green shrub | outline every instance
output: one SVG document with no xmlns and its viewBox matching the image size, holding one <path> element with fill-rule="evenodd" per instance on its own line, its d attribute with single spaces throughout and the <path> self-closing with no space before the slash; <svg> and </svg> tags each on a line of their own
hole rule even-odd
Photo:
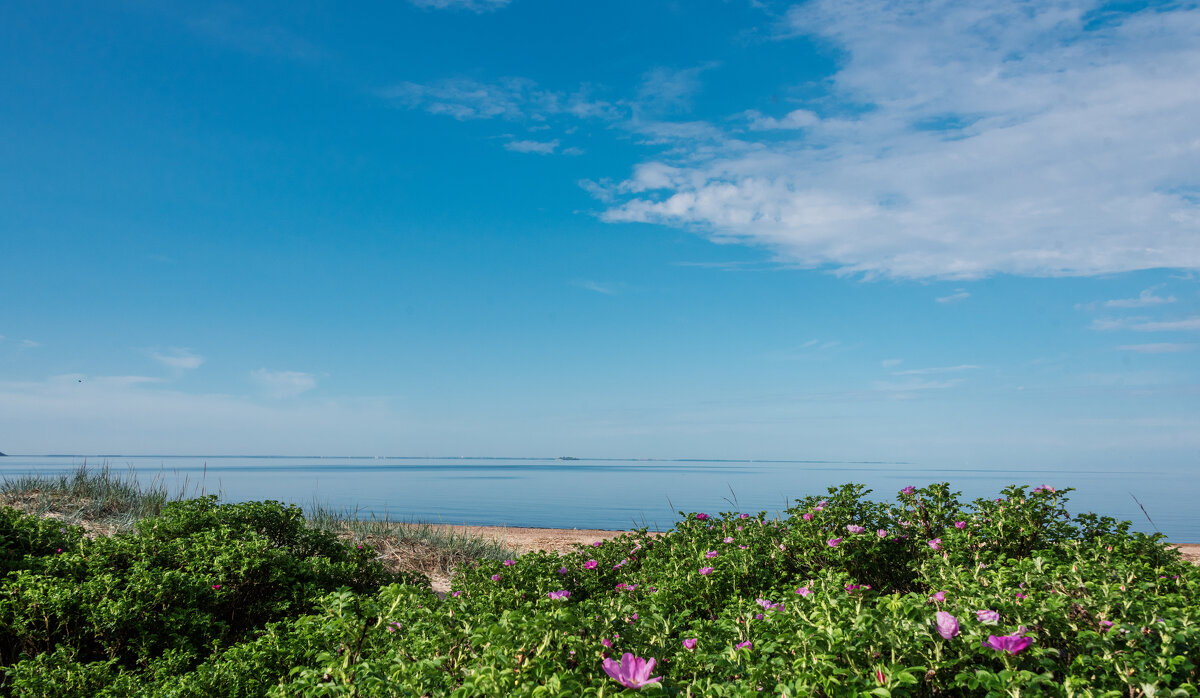
<svg viewBox="0 0 1200 698">
<path fill-rule="evenodd" d="M 331 534 L 306 528 L 300 509 L 271 502 L 218 505 L 213 497 L 167 504 L 160 516 L 140 521 L 136 533 L 80 540 L 73 547 L 5 576 L 0 604 L 0 665 L 17 664 L 8 674 L 18 689 L 36 694 L 33 677 L 67 671 L 87 685 L 88 677 L 127 670 L 150 673 L 170 657 L 173 670 L 191 668 L 213 652 L 272 622 L 295 617 L 312 610 L 319 597 L 341 588 L 367 593 L 398 579 L 378 563 L 369 549 L 344 546 Z M 49 655 L 58 658 L 65 670 L 40 669 Z"/>
</svg>

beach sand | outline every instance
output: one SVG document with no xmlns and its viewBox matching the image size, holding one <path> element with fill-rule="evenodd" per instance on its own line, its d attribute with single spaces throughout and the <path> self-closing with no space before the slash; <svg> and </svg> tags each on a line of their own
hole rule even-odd
<svg viewBox="0 0 1200 698">
<path fill-rule="evenodd" d="M 521 553 L 541 550 L 559 552 L 569 552 L 575 543 L 589 544 L 595 541 L 612 539 L 626 532 L 617 531 L 582 529 L 562 529 L 474 526 L 448 526 L 444 527 L 469 535 L 482 537 L 496 541 Z M 1176 544 L 1172 547 L 1179 548 L 1184 558 L 1195 564 L 1200 564 L 1200 544 Z M 449 578 L 432 578 L 434 590 L 444 595 L 449 588 Z"/>
</svg>

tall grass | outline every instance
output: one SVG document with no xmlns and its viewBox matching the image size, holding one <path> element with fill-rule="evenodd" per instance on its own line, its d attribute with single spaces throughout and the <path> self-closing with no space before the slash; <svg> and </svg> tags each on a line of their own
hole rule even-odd
<svg viewBox="0 0 1200 698">
<path fill-rule="evenodd" d="M 32 515 L 55 518 L 71 524 L 84 526 L 89 532 L 110 533 L 129 531 L 140 518 L 157 515 L 165 504 L 173 499 L 182 499 L 187 486 L 172 494 L 159 475 L 146 484 L 139 482 L 132 469 L 122 475 L 107 465 L 91 469 L 85 464 L 72 473 L 60 475 L 28 474 L 5 478 L 0 484 L 0 505 L 11 506 Z"/>
<path fill-rule="evenodd" d="M 386 514 L 381 518 L 373 514 L 369 519 L 360 518 L 358 509 L 334 508 L 317 501 L 306 508 L 306 518 L 310 526 L 333 532 L 347 540 L 372 546 L 389 567 L 419 571 L 428 575 L 448 578 L 458 565 L 479 560 L 501 560 L 514 557 L 516 552 L 498 541 L 470 534 L 451 527 L 416 521 L 394 521 Z"/>
</svg>

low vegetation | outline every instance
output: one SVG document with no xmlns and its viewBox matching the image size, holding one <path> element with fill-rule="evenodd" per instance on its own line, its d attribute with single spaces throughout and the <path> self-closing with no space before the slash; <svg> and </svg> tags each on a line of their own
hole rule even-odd
<svg viewBox="0 0 1200 698">
<path fill-rule="evenodd" d="M 603 696 L 630 694 L 693 696 L 1019 696 L 1193 696 L 1200 678 L 1200 571 L 1155 537 L 1129 531 L 1129 523 L 1065 510 L 1069 490 L 1010 488 L 994 498 L 965 503 L 945 484 L 903 489 L 891 502 L 872 501 L 864 487 L 848 485 L 802 499 L 780 519 L 752 513 L 689 513 L 664 536 L 638 531 L 561 554 L 543 552 L 510 557 L 457 553 L 460 564 L 446 599 L 433 594 L 424 575 L 384 567 L 370 540 L 388 535 L 395 524 L 368 521 L 348 534 L 346 515 L 316 511 L 307 521 L 300 509 L 271 502 L 220 504 L 214 496 L 169 501 L 122 533 L 88 537 L 80 527 L 0 508 L 0 691 L 19 696 Z"/>
</svg>

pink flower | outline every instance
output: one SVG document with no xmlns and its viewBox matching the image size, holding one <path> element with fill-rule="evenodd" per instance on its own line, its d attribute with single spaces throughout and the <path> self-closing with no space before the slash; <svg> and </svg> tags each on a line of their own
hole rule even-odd
<svg viewBox="0 0 1200 698">
<path fill-rule="evenodd" d="M 844 539 L 839 537 L 840 538 L 832 538 L 827 541 L 827 545 L 832 548 L 836 547 Z"/>
<path fill-rule="evenodd" d="M 929 598 L 929 602 L 945 602 L 945 591 L 938 591 Z"/>
<path fill-rule="evenodd" d="M 566 590 L 561 590 L 557 591 L 552 591 L 547 594 L 548 598 L 552 600 L 565 600 L 569 599 L 570 595 L 570 591 Z"/>
<path fill-rule="evenodd" d="M 594 547 L 601 547 L 603 543 L 603 541 L 594 541 L 591 545 Z"/>
<path fill-rule="evenodd" d="M 701 512 L 701 513 L 696 514 L 696 518 L 701 521 L 706 520 L 711 517 L 706 513 Z"/>
<path fill-rule="evenodd" d="M 747 519 L 750 518 L 750 515 L 745 513 L 741 513 L 743 514 L 740 514 L 739 518 L 743 519 Z"/>
<path fill-rule="evenodd" d="M 813 515 L 810 513 L 804 513 L 802 516 L 803 519 L 807 521 L 812 519 Z"/>
<path fill-rule="evenodd" d="M 854 534 L 859 534 L 864 533 L 866 529 L 862 526 L 851 524 L 846 527 L 849 533 Z"/>
<path fill-rule="evenodd" d="M 390 633 L 394 633 L 402 628 L 401 622 L 392 622 L 385 626 L 386 630 Z"/>
<path fill-rule="evenodd" d="M 584 563 L 584 568 L 589 570 L 594 569 L 598 566 L 598 562 L 594 559 L 590 559 Z"/>
<path fill-rule="evenodd" d="M 736 645 L 736 649 L 753 649 L 753 645 L 752 642 L 747 640 Z"/>
<path fill-rule="evenodd" d="M 697 638 L 690 638 L 682 640 L 682 643 L 685 648 L 689 650 L 694 650 L 697 644 L 698 640 Z"/>
<path fill-rule="evenodd" d="M 705 557 L 710 559 L 718 556 L 718 552 L 714 550 L 712 550 L 705 553 Z"/>
<path fill-rule="evenodd" d="M 966 525 L 966 521 L 956 521 L 955 523 L 954 521 L 954 526 L 958 529 L 965 529 Z"/>
<path fill-rule="evenodd" d="M 656 662 L 653 658 L 646 660 L 625 652 L 619 662 L 609 658 L 605 659 L 602 666 L 605 672 L 612 678 L 627 688 L 639 689 L 650 684 L 661 681 L 662 676 L 650 678 Z"/>
<path fill-rule="evenodd" d="M 710 574 L 715 570 L 711 567 L 701 567 L 699 570 L 699 575 L 706 576 Z"/>
<path fill-rule="evenodd" d="M 625 565 L 628 561 L 627 559 L 623 559 L 618 563 L 614 565 L 612 569 L 617 570 L 615 569 L 619 569 Z"/>
<path fill-rule="evenodd" d="M 813 593 L 809 588 L 805 587 L 800 587 L 795 590 L 795 593 L 803 597 L 807 597 Z"/>
<path fill-rule="evenodd" d="M 621 591 L 631 591 L 637 588 L 637 585 L 633 584 L 622 583 L 618 583 L 615 587 L 616 590 Z"/>
<path fill-rule="evenodd" d="M 729 544 L 733 543 L 734 539 L 735 538 L 729 537 L 725 537 L 723 540 L 724 543 Z"/>
<path fill-rule="evenodd" d="M 1053 487 L 1044 484 L 1037 488 L 1033 489 L 1031 493 L 1039 493 L 1043 491 L 1053 493 L 1057 490 Z"/>
<path fill-rule="evenodd" d="M 957 619 L 949 613 L 942 611 L 937 611 L 936 616 L 935 623 L 938 634 L 945 639 L 948 640 L 958 635 L 960 631 Z"/>
<path fill-rule="evenodd" d="M 821 512 L 825 508 L 824 505 L 818 505 L 813 508 L 814 513 L 815 512 Z"/>
<path fill-rule="evenodd" d="M 451 596 L 455 598 L 456 598 L 462 595 L 462 591 L 453 591 L 452 593 L 451 591 Z"/>
<path fill-rule="evenodd" d="M 877 536 L 881 538 L 886 538 L 888 534 L 887 530 L 885 529 L 878 529 L 877 532 Z"/>
<path fill-rule="evenodd" d="M 508 559 L 503 561 L 503 565 L 507 567 L 512 566 L 516 564 L 515 560 Z"/>
<path fill-rule="evenodd" d="M 757 613 L 759 614 L 755 614 L 754 618 L 757 620 L 762 620 L 765 616 L 761 613 Z"/>
<path fill-rule="evenodd" d="M 746 545 L 739 545 L 739 549 L 746 549 L 749 547 Z"/>
<path fill-rule="evenodd" d="M 982 623 L 994 623 L 999 621 L 999 615 L 998 611 L 985 609 L 976 611 L 977 620 Z"/>
<path fill-rule="evenodd" d="M 900 491 L 903 495 L 911 495 L 915 493 L 915 487 L 911 486 L 907 486 Z"/>
<path fill-rule="evenodd" d="M 502 578 L 500 574 L 493 574 L 491 577 L 492 581 L 498 581 Z"/>
<path fill-rule="evenodd" d="M 1027 596 L 1021 592 L 1016 592 L 1015 597 L 1018 601 L 1018 603 L 1023 599 L 1027 598 Z"/>
<path fill-rule="evenodd" d="M 212 587 L 212 589 L 217 590 L 221 589 L 221 585 L 219 584 L 213 584 Z"/>
<path fill-rule="evenodd" d="M 934 551 L 940 550 L 942 542 L 941 538 L 936 538 L 928 541 L 929 548 L 930 546 Z"/>
<path fill-rule="evenodd" d="M 1031 639 L 1020 635 L 1012 635 L 1000 636 L 990 635 L 987 640 L 983 642 L 984 646 L 1000 651 L 1004 651 L 1014 655 L 1026 649 L 1031 643 Z"/>
<path fill-rule="evenodd" d="M 1112 621 L 1104 620 L 1100 620 L 1100 631 L 1102 634 L 1108 632 L 1112 627 L 1114 625 Z"/>
<path fill-rule="evenodd" d="M 601 640 L 601 644 L 606 647 L 611 648 L 612 646 L 612 642 L 607 638 L 602 638 Z"/>
<path fill-rule="evenodd" d="M 565 567 L 561 567 L 558 571 L 558 574 L 562 575 L 566 575 L 569 571 L 567 567 L 563 566 Z"/>
</svg>

